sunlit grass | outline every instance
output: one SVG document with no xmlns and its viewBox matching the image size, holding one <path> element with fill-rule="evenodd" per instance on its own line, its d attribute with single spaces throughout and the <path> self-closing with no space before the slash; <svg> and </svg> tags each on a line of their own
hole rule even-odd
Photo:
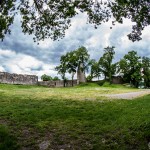
<svg viewBox="0 0 150 150">
<path fill-rule="evenodd" d="M 30 97 L 28 98 L 33 98 L 35 99 L 40 97 L 41 99 L 50 98 L 55 98 L 55 99 L 59 98 L 64 99 L 83 100 L 95 100 L 100 99 L 106 95 L 107 94 L 113 94 L 130 92 L 135 91 L 139 91 L 139 89 L 132 88 L 128 88 L 121 85 L 109 85 L 100 86 L 94 83 L 90 83 L 86 85 L 85 84 L 73 87 L 59 88 L 51 88 L 45 87 L 31 86 L 13 85 L 9 85 L 1 84 L 0 87 L 0 92 L 11 96 L 20 95 L 25 96 L 23 95 Z M 5 87 L 7 87 L 9 88 L 9 90 L 6 88 L 6 90 Z"/>
</svg>

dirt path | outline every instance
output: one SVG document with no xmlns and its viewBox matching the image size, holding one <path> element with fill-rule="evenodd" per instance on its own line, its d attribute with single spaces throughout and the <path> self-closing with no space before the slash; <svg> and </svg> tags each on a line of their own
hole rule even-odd
<svg viewBox="0 0 150 150">
<path fill-rule="evenodd" d="M 146 89 L 141 91 L 135 92 L 126 93 L 116 94 L 112 94 L 104 95 L 107 97 L 114 99 L 129 99 L 129 100 L 139 97 L 149 94 L 150 94 L 150 89 Z"/>
</svg>

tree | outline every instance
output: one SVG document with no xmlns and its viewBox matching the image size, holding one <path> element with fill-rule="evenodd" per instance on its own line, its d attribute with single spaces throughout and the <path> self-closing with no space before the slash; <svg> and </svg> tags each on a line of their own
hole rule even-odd
<svg viewBox="0 0 150 150">
<path fill-rule="evenodd" d="M 58 75 L 59 73 L 64 81 L 64 86 L 65 88 L 66 79 L 65 75 L 67 71 L 67 60 L 64 54 L 62 57 L 61 55 L 60 62 L 61 64 L 60 65 L 55 67 L 55 70 L 58 71 Z"/>
<path fill-rule="evenodd" d="M 76 59 L 77 65 L 77 80 L 80 82 L 86 82 L 85 72 L 88 68 L 89 64 L 89 60 L 90 56 L 88 53 L 87 49 L 83 46 L 81 47 L 79 47 L 75 52 Z"/>
<path fill-rule="evenodd" d="M 19 0 L 21 1 L 15 0 L 0 0 L 0 38 L 4 40 L 5 34 L 10 33 L 10 25 L 13 24 L 14 17 L 19 14 L 21 18 L 21 25 L 23 33 L 34 34 L 34 41 L 43 40 L 47 38 L 51 38 L 55 40 L 59 38 L 63 38 L 65 36 L 65 32 L 71 25 L 71 18 L 75 17 L 79 12 L 83 13 L 83 12 L 87 14 L 88 18 L 87 19 L 88 23 L 94 24 L 95 28 L 103 22 L 107 22 L 111 19 L 113 19 L 112 24 L 116 22 L 123 23 L 123 18 L 128 18 L 132 21 L 136 23 L 133 27 L 132 33 L 129 35 L 129 39 L 133 40 L 133 41 L 141 39 L 141 32 L 146 26 L 150 25 L 150 20 L 149 22 L 150 14 L 150 0 L 112 0 L 114 1 L 108 0 L 81 0 L 83 1 L 75 0 Z"/>
<path fill-rule="evenodd" d="M 120 72 L 123 73 L 123 77 L 124 81 L 129 83 L 129 82 L 133 84 L 134 86 L 138 87 L 139 81 L 140 81 L 142 77 L 141 72 L 142 63 L 141 62 L 141 57 L 138 56 L 137 52 L 133 50 L 134 51 L 129 51 L 128 54 L 127 54 L 122 58 L 124 59 L 121 59 L 119 63 L 120 67 Z"/>
<path fill-rule="evenodd" d="M 112 61 L 114 57 L 115 52 L 114 49 L 116 47 L 111 46 L 113 47 L 109 47 L 109 46 L 105 48 L 104 49 L 104 53 L 102 57 L 100 58 L 99 63 L 101 72 L 104 74 L 105 78 L 105 81 L 107 77 L 108 78 L 110 83 L 112 82 L 112 75 L 115 73 L 116 69 L 116 65 L 118 64 L 112 64 Z"/>
<path fill-rule="evenodd" d="M 69 52 L 62 56 L 61 57 L 60 61 L 60 65 L 56 67 L 56 69 L 58 72 L 58 73 L 62 75 L 62 78 L 65 78 L 65 73 L 67 72 L 71 74 L 72 75 L 71 79 L 72 77 L 72 85 L 73 87 L 73 82 L 74 76 L 77 72 L 77 80 L 80 82 L 86 82 L 85 73 L 86 69 L 88 68 L 89 60 L 89 56 L 88 52 L 86 48 L 82 46 L 83 47 L 80 47 L 76 50 Z"/>
<path fill-rule="evenodd" d="M 75 51 L 72 51 L 66 54 L 67 62 L 68 62 L 67 64 L 67 68 L 68 72 L 71 74 L 72 84 L 73 87 L 73 81 L 75 73 L 76 75 L 77 65 L 77 61 Z"/>
<path fill-rule="evenodd" d="M 59 77 L 55 76 L 52 80 L 55 81 L 59 81 L 60 80 Z"/>
<path fill-rule="evenodd" d="M 62 78 L 65 79 L 65 74 L 67 71 L 70 75 L 71 73 L 72 78 L 71 76 L 72 80 L 72 85 L 73 87 L 73 82 L 74 76 L 76 72 L 77 68 L 77 60 L 76 56 L 75 51 L 70 51 L 72 52 L 67 52 L 65 55 L 61 56 L 60 63 L 61 63 L 60 66 L 57 66 L 56 69 L 60 75 L 61 74 L 62 74 Z"/>
<path fill-rule="evenodd" d="M 45 74 L 41 76 L 41 79 L 44 81 L 48 81 L 52 80 L 52 77 Z"/>
<path fill-rule="evenodd" d="M 131 21 L 136 23 L 136 24 L 132 26 L 132 31 L 128 36 L 130 40 L 134 41 L 138 40 L 137 41 L 141 40 L 142 31 L 146 26 L 150 25 L 150 1 L 148 0 L 114 0 L 116 1 L 112 2 L 111 7 L 113 16 L 116 20 L 117 22 L 122 23 L 123 23 L 123 18 L 127 18 L 131 20 Z"/>
<path fill-rule="evenodd" d="M 94 77 L 95 79 L 95 77 L 99 79 L 99 78 L 101 75 L 101 71 L 99 63 L 100 62 L 96 62 L 96 60 L 92 59 L 89 64 L 91 67 L 90 75 L 88 76 L 88 80 L 91 81 Z"/>
<path fill-rule="evenodd" d="M 150 87 L 150 58 L 146 57 L 143 57 L 142 60 L 142 71 L 144 79 L 145 87 Z"/>
</svg>

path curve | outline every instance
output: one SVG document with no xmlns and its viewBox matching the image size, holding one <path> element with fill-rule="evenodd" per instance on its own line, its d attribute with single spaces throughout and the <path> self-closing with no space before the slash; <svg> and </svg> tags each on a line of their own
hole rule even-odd
<svg viewBox="0 0 150 150">
<path fill-rule="evenodd" d="M 150 89 L 145 89 L 145 90 L 134 92 L 127 93 L 115 94 L 109 94 L 105 95 L 106 97 L 114 99 L 128 99 L 129 100 L 139 97 L 150 94 Z"/>
</svg>

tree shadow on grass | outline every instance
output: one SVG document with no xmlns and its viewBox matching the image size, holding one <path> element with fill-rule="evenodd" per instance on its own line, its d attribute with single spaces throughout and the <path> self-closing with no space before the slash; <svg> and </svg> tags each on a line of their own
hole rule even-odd
<svg viewBox="0 0 150 150">
<path fill-rule="evenodd" d="M 3 150 L 18 150 L 19 148 L 18 144 L 17 146 L 17 141 L 15 137 L 11 135 L 8 129 L 9 128 L 4 127 L 6 126 L 0 125 L 0 149 Z"/>
</svg>

